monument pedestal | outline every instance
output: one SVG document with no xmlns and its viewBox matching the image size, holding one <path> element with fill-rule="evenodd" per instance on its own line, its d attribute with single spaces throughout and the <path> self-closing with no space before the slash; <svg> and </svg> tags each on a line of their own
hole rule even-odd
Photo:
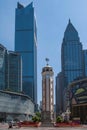
<svg viewBox="0 0 87 130">
<path fill-rule="evenodd" d="M 50 111 L 42 111 L 41 116 L 41 122 L 42 122 L 41 126 L 44 127 L 53 127 L 53 124 L 51 120 L 51 115 Z"/>
</svg>

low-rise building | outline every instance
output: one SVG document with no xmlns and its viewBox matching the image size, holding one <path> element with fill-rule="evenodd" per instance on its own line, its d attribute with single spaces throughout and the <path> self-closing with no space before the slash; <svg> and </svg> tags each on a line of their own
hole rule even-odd
<svg viewBox="0 0 87 130">
<path fill-rule="evenodd" d="M 34 113 L 34 104 L 32 100 L 30 99 L 31 98 L 23 94 L 14 92 L 6 91 L 4 91 L 0 90 L 0 121 L 16 120 L 30 120 L 30 116 L 31 118 Z"/>
<path fill-rule="evenodd" d="M 87 123 L 87 78 L 83 78 L 85 79 L 81 79 L 74 81 L 70 84 L 69 85 L 69 93 L 70 91 L 69 96 L 69 100 L 70 106 L 71 116 L 74 120 L 75 118 L 78 119 L 76 118 L 80 119 L 81 123 Z"/>
</svg>

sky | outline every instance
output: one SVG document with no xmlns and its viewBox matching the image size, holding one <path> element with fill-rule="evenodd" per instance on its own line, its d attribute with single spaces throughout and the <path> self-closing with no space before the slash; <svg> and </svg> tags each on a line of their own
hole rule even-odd
<svg viewBox="0 0 87 130">
<path fill-rule="evenodd" d="M 55 90 L 55 78 L 57 75 L 61 70 L 61 46 L 64 34 L 64 32 L 68 23 L 69 19 L 69 17 L 71 21 L 74 26 L 78 32 L 80 39 L 83 45 L 83 49 L 87 49 L 87 0 L 0 0 L 0 43 L 4 45 L 8 50 L 14 50 L 15 29 L 15 9 L 17 6 L 17 2 L 19 2 L 25 6 L 26 6 L 32 2 L 33 1 L 35 12 L 36 19 L 37 23 L 37 35 L 38 39 L 37 52 L 37 73 L 38 99 L 38 104 L 42 97 L 42 78 L 41 73 L 42 69 L 46 64 L 45 58 L 50 58 L 49 65 L 53 67 L 54 73 L 54 92 Z"/>
</svg>

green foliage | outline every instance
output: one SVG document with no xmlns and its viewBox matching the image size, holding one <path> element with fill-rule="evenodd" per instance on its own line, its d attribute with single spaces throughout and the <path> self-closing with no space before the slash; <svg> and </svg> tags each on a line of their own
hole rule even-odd
<svg viewBox="0 0 87 130">
<path fill-rule="evenodd" d="M 76 95 L 77 94 L 81 94 L 79 93 L 86 91 L 82 88 L 81 88 L 77 90 L 75 94 Z"/>
<path fill-rule="evenodd" d="M 41 113 L 40 112 L 36 112 L 36 116 L 40 117 L 41 119 Z"/>
<path fill-rule="evenodd" d="M 39 117 L 35 116 L 32 117 L 33 122 L 39 122 Z"/>
<path fill-rule="evenodd" d="M 36 111 L 35 116 L 32 117 L 33 122 L 40 122 L 41 120 L 41 113 L 37 112 Z"/>
<path fill-rule="evenodd" d="M 58 116 L 56 120 L 57 123 L 59 123 L 63 122 L 63 120 L 61 116 Z"/>
</svg>

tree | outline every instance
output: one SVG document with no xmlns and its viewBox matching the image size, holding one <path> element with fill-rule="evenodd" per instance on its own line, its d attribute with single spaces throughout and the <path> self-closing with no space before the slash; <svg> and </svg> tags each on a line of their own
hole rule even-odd
<svg viewBox="0 0 87 130">
<path fill-rule="evenodd" d="M 35 116 L 32 117 L 33 122 L 40 122 L 41 120 L 41 113 L 37 112 L 36 111 Z"/>
<path fill-rule="evenodd" d="M 63 122 L 63 120 L 61 116 L 58 116 L 56 120 L 57 123 L 59 123 Z"/>
<path fill-rule="evenodd" d="M 41 118 L 41 113 L 40 112 L 36 112 L 36 114 L 35 115 Z"/>
<path fill-rule="evenodd" d="M 33 116 L 32 118 L 33 122 L 40 122 L 40 118 L 37 116 Z"/>
</svg>

